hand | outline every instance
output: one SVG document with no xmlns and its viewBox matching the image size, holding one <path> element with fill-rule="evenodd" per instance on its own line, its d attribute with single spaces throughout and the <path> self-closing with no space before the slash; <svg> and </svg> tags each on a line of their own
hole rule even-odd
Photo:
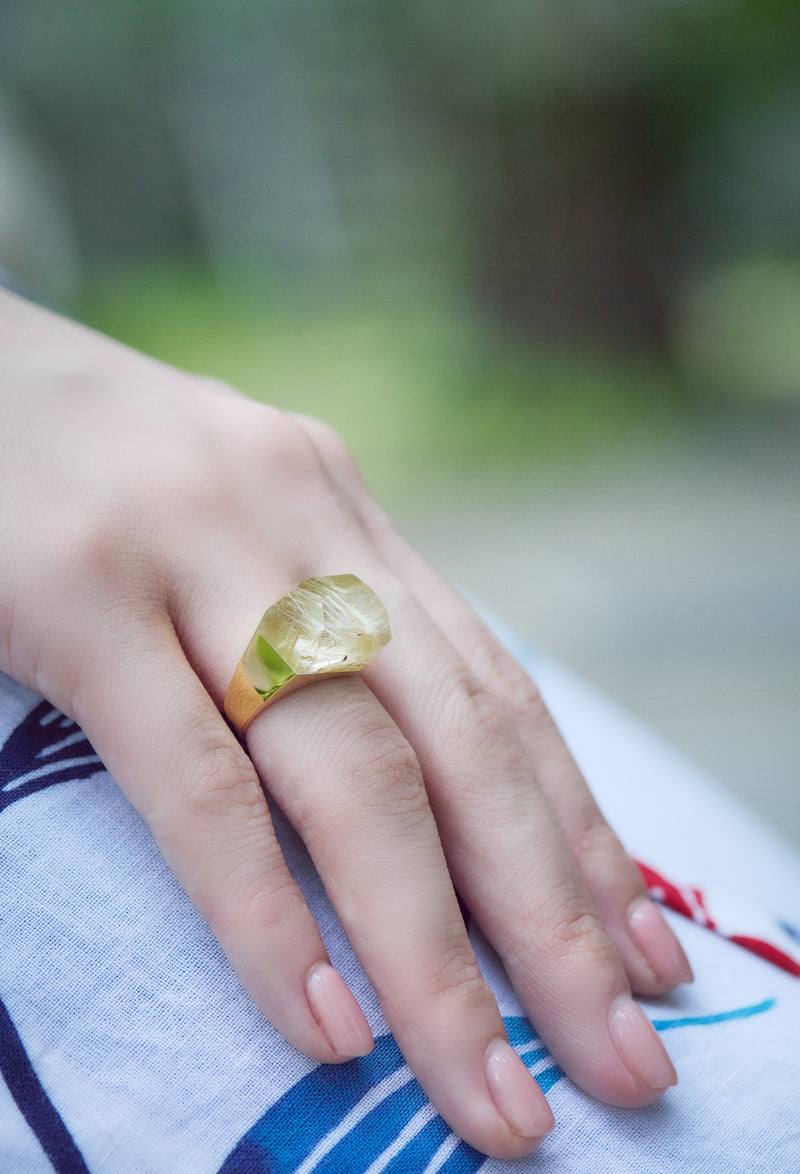
<svg viewBox="0 0 800 1174">
<path fill-rule="evenodd" d="M 460 598 L 402 541 L 361 483 L 339 439 L 321 424 L 256 404 L 219 385 L 179 373 L 6 294 L 0 296 L 2 407 L 0 514 L 0 667 L 78 720 L 129 799 L 145 817 L 177 877 L 209 923 L 254 1001 L 289 1041 L 318 1061 L 333 1062 L 366 1053 L 373 1043 L 365 1018 L 328 958 L 316 925 L 279 852 L 262 786 L 280 806 L 303 838 L 404 1054 L 435 1105 L 457 1133 L 487 1154 L 511 1159 L 530 1152 L 553 1123 L 541 1091 L 507 1044 L 499 1010 L 475 963 L 454 890 L 458 890 L 503 961 L 521 1001 L 558 1063 L 586 1091 L 615 1105 L 647 1105 L 674 1081 L 674 1070 L 653 1029 L 629 993 L 660 994 L 691 975 L 679 944 L 647 896 L 639 874 L 599 812 L 533 684 Z M 374 588 L 390 612 L 393 641 L 359 676 L 326 680 L 281 699 L 252 722 L 244 750 L 220 714 L 227 684 L 263 610 L 308 575 L 353 572 Z"/>
</svg>

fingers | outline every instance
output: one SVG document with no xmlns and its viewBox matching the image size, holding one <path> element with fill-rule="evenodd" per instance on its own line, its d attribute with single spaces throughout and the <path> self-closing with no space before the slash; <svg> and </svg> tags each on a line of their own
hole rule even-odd
<svg viewBox="0 0 800 1174">
<path fill-rule="evenodd" d="M 166 618 L 157 629 L 122 632 L 103 646 L 113 650 L 113 664 L 95 660 L 92 681 L 84 684 L 80 701 L 82 722 L 99 754 L 137 809 L 145 816 L 167 861 L 195 905 L 206 918 L 244 985 L 275 1027 L 298 1048 L 319 1061 L 336 1062 L 369 1052 L 373 1038 L 358 1004 L 330 963 L 316 924 L 285 863 L 276 839 L 260 782 L 251 763 L 187 663 Z"/>
<path fill-rule="evenodd" d="M 649 1103 L 676 1081 L 674 1070 L 652 1026 L 632 1001 L 624 968 L 594 906 L 545 794 L 537 787 L 526 749 L 517 734 L 515 721 L 493 694 L 485 690 L 414 601 L 409 599 L 401 612 L 394 608 L 396 639 L 363 675 L 416 749 L 453 880 L 502 959 L 520 999 L 554 1056 L 581 1087 L 608 1102 L 630 1106 Z"/>
<path fill-rule="evenodd" d="M 387 1021 L 408 1061 L 435 1106 L 459 1135 L 486 1153 L 510 1159 L 530 1152 L 554 1123 L 544 1095 L 507 1042 L 500 1012 L 478 969 L 461 916 L 418 763 L 410 745 L 360 677 L 345 677 L 319 682 L 284 697 L 257 716 L 247 730 L 247 749 L 265 785 L 298 831 L 315 864 L 343 926 L 380 999 Z M 232 648 L 243 648 L 259 606 L 254 604 L 214 624 L 198 604 L 188 609 L 181 622 L 184 641 L 218 704 L 234 665 L 224 666 Z"/>
<path fill-rule="evenodd" d="M 457 1133 L 487 1154 L 510 1159 L 530 1152 L 554 1123 L 546 1099 L 508 1042 L 496 1003 L 478 970 L 462 920 L 413 752 L 362 681 L 353 678 L 327 681 L 285 699 L 259 716 L 247 732 L 250 754 L 307 845 L 354 946 L 378 992 L 389 1023 L 408 1060 L 435 1105 Z M 336 1061 L 367 1053 L 373 1042 L 366 1020 L 340 976 L 331 967 L 316 924 L 280 853 L 256 771 L 185 660 L 166 622 L 143 643 L 141 630 L 113 641 L 115 664 L 98 665 L 81 695 L 81 711 L 94 713 L 93 722 L 83 721 L 100 754 L 146 819 L 174 872 L 211 927 L 247 990 L 277 1029 L 300 1050 L 320 1061 Z"/>
<path fill-rule="evenodd" d="M 678 941 L 646 896 L 639 872 L 605 823 L 532 683 L 465 605 L 399 537 L 362 486 L 336 435 L 311 421 L 301 420 L 342 493 L 347 495 L 377 551 L 414 592 L 455 649 L 461 650 L 473 675 L 447 657 L 447 639 L 436 650 L 417 624 L 417 649 L 402 649 L 396 633 L 406 636 L 415 626 L 395 616 L 395 641 L 364 674 L 419 753 L 454 879 L 500 950 L 530 1014 L 572 1076 L 599 1097 L 622 1104 L 645 1103 L 675 1080 L 674 1071 L 650 1024 L 630 999 L 625 973 L 605 927 L 619 949 L 632 982 L 640 993 L 658 993 L 692 976 Z M 425 673 L 434 680 L 439 674 L 446 700 L 431 698 L 431 683 L 419 679 Z M 475 778 L 475 761 L 491 781 L 479 780 L 473 797 L 464 782 Z M 514 876 L 508 859 L 514 830 L 520 834 Z M 588 983 L 571 985 L 573 954 Z M 442 747 L 462 749 L 460 763 L 446 762 Z M 508 904 L 508 894 L 525 893 L 530 907 Z M 492 830 L 492 801 L 499 822 Z M 496 884 L 482 883 L 493 871 Z M 497 860 L 502 860 L 503 876 L 497 876 Z M 516 942 L 512 926 L 524 939 Z"/>
<path fill-rule="evenodd" d="M 377 993 L 391 1030 L 420 1082 L 454 1131 L 484 1152 L 509 1159 L 529 1152 L 554 1123 L 544 1096 L 508 1044 L 498 1007 L 478 969 L 458 906 L 420 769 L 410 746 L 361 679 L 340 677 L 300 690 L 264 711 L 248 730 L 248 749 L 267 785 L 305 842 L 344 928 Z"/>
<path fill-rule="evenodd" d="M 621 955 L 631 985 L 639 995 L 659 996 L 681 983 L 693 981 L 691 967 L 676 936 L 647 893 L 641 874 L 602 814 L 533 682 L 513 657 L 499 643 L 464 600 L 422 565 L 417 584 L 428 610 L 462 651 L 474 674 L 501 701 L 514 726 L 543 791 L 577 861 L 593 903 Z"/>
<path fill-rule="evenodd" d="M 397 533 L 389 520 L 364 490 L 355 468 L 335 433 L 314 421 L 299 417 L 301 426 L 308 432 L 341 492 L 346 494 L 379 554 L 405 582 L 487 691 L 498 697 L 514 721 L 517 734 L 579 866 L 592 901 L 620 953 L 632 988 L 642 996 L 657 996 L 694 977 L 680 943 L 655 904 L 650 899 L 638 869 L 605 820 L 533 682 L 458 593 L 448 586 Z"/>
</svg>

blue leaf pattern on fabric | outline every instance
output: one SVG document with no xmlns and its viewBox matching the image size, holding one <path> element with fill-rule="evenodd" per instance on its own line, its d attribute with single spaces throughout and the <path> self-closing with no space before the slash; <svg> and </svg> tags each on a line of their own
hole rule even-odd
<svg viewBox="0 0 800 1174">
<path fill-rule="evenodd" d="M 40 1081 L 4 1004 L 0 1000 L 0 1072 L 17 1106 L 50 1161 L 55 1174 L 89 1174 L 88 1168 L 69 1131 L 48 1096 Z"/>
<path fill-rule="evenodd" d="M 38 704 L 14 730 L 0 749 L 0 812 L 18 800 L 58 783 L 90 777 L 104 770 L 101 760 L 82 731 L 73 720 L 62 714 L 47 701 Z"/>
</svg>

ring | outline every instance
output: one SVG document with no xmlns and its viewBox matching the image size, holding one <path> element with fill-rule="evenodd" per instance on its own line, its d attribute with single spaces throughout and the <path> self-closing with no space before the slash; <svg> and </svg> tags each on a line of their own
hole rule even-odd
<svg viewBox="0 0 800 1174">
<path fill-rule="evenodd" d="M 281 696 L 314 680 L 360 670 L 389 642 L 391 635 L 386 609 L 374 591 L 355 575 L 346 574 L 303 579 L 295 589 L 280 599 L 265 612 L 237 667 L 225 696 L 224 711 L 233 728 L 241 735 L 257 715 Z"/>
</svg>

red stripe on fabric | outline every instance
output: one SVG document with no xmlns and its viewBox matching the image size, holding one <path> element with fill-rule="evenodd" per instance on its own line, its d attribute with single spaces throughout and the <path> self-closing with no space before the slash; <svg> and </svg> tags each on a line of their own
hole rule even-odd
<svg viewBox="0 0 800 1174">
<path fill-rule="evenodd" d="M 691 920 L 694 920 L 694 910 L 684 897 L 680 889 L 655 870 L 641 862 L 636 862 L 649 890 L 658 889 L 659 893 L 658 899 L 675 911 Z"/>
<path fill-rule="evenodd" d="M 783 969 L 795 977 L 800 977 L 800 964 L 777 947 L 759 938 L 738 934 L 728 935 L 729 940 Z"/>
<path fill-rule="evenodd" d="M 710 914 L 706 905 L 703 891 L 697 888 L 692 888 L 690 891 L 697 907 L 701 910 L 706 927 L 712 930 L 716 931 L 717 927 L 716 923 Z"/>
<path fill-rule="evenodd" d="M 703 891 L 697 888 L 686 887 L 682 890 L 656 870 L 640 861 L 635 861 L 648 889 L 656 900 L 696 923 L 718 933 L 734 943 L 782 969 L 795 977 L 800 978 L 800 963 L 778 947 L 763 939 L 751 935 L 737 934 L 722 934 L 707 908 Z"/>
</svg>

